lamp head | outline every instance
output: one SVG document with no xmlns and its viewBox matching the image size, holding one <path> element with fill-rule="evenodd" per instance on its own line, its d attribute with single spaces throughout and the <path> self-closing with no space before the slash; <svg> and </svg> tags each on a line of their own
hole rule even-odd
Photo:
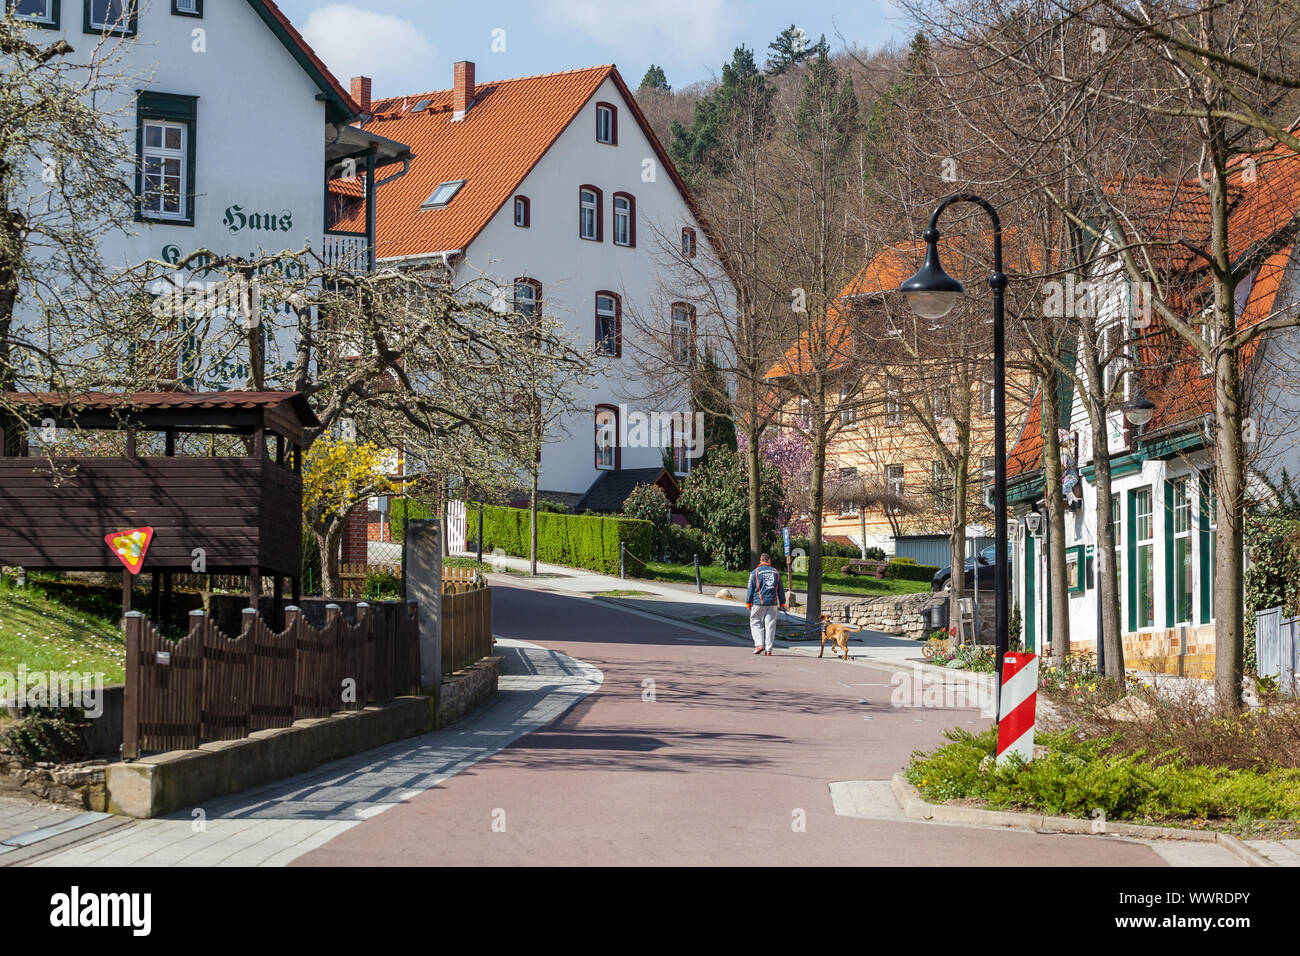
<svg viewBox="0 0 1300 956">
<path fill-rule="evenodd" d="M 1037 533 L 1041 524 L 1042 516 L 1036 511 L 1032 511 L 1026 514 L 1025 519 L 1027 531 L 1032 535 Z"/>
<path fill-rule="evenodd" d="M 1143 427 L 1151 421 L 1156 407 L 1154 403 L 1141 394 L 1136 394 L 1130 401 L 1124 404 L 1123 411 L 1126 419 L 1130 424 L 1139 428 Z"/>
<path fill-rule="evenodd" d="M 900 288 L 909 307 L 923 318 L 937 319 L 947 314 L 956 304 L 964 289 L 960 282 L 945 272 L 940 263 L 937 247 L 938 230 L 927 227 L 922 237 L 927 243 L 926 253 L 921 267 L 913 276 L 901 283 Z"/>
</svg>

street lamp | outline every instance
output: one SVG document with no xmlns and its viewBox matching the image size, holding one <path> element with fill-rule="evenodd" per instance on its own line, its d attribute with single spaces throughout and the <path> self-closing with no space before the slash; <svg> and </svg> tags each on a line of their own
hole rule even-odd
<svg viewBox="0 0 1300 956">
<path fill-rule="evenodd" d="M 1154 403 L 1139 393 L 1134 396 L 1131 400 L 1123 405 L 1122 409 L 1126 419 L 1130 424 L 1140 429 L 1151 421 L 1156 407 Z"/>
<path fill-rule="evenodd" d="M 937 246 L 940 235 L 937 225 L 939 216 L 950 205 L 964 201 L 978 205 L 990 216 L 993 228 L 993 271 L 988 280 L 993 293 L 994 363 L 995 490 L 994 495 L 995 527 L 995 606 L 997 694 L 999 716 L 1003 663 L 1009 644 L 1009 598 L 1007 584 L 1008 540 L 1006 486 L 1005 359 L 1004 294 L 1008 279 L 1003 271 L 1001 223 L 996 210 L 990 202 L 974 194 L 958 193 L 944 198 L 934 209 L 922 237 L 927 245 L 921 269 L 899 286 L 908 306 L 924 318 L 937 319 L 948 313 L 965 293 L 961 282 L 946 273 L 940 263 Z"/>
</svg>

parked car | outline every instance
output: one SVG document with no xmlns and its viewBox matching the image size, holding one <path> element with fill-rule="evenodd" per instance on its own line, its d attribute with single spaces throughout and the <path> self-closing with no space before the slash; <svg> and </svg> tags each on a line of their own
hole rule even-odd
<svg viewBox="0 0 1300 956">
<path fill-rule="evenodd" d="M 969 590 L 974 587 L 976 569 L 978 566 L 978 578 L 981 589 L 993 587 L 995 575 L 995 561 L 996 545 L 989 545 L 974 556 L 965 560 L 965 589 Z M 934 575 L 931 586 L 933 592 L 951 590 L 951 565 L 942 568 Z M 1010 574 L 1010 558 L 1008 554 L 1008 574 Z"/>
</svg>

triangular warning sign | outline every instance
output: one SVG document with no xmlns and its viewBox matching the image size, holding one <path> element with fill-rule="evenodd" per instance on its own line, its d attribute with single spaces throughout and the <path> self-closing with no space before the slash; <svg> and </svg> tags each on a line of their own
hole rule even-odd
<svg viewBox="0 0 1300 956">
<path fill-rule="evenodd" d="M 106 543 L 131 574 L 139 574 L 154 533 L 152 527 L 144 527 L 105 534 Z"/>
</svg>

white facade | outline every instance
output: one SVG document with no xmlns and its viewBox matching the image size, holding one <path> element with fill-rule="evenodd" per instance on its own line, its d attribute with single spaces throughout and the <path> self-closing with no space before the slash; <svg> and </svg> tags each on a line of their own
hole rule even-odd
<svg viewBox="0 0 1300 956">
<path fill-rule="evenodd" d="M 1121 631 L 1125 640 L 1158 655 L 1161 646 L 1186 649 L 1213 643 L 1213 599 L 1215 503 L 1212 479 L 1213 449 L 1207 445 L 1209 421 L 1189 422 L 1175 433 L 1138 436 L 1126 426 L 1122 412 L 1114 411 L 1108 418 L 1113 497 L 1117 505 L 1116 554 Z M 1248 479 L 1255 497 L 1265 500 L 1285 471 L 1293 480 L 1300 476 L 1300 393 L 1289 374 L 1277 375 L 1278 369 L 1293 369 L 1299 338 L 1294 329 L 1270 334 L 1243 374 L 1250 402 L 1245 426 Z M 1094 649 L 1098 630 L 1096 530 L 1098 512 L 1097 489 L 1091 477 L 1093 435 L 1082 397 L 1074 393 L 1067 438 L 1079 447 L 1082 502 L 1065 513 L 1067 559 L 1070 563 L 1069 619 L 1071 645 Z M 1047 521 L 1040 494 L 1038 502 L 1016 506 L 1013 600 L 1019 604 L 1026 647 L 1040 650 L 1050 633 L 1048 604 Z M 1300 257 L 1292 252 L 1271 312 L 1294 309 L 1300 300 Z M 1111 319 L 1122 323 L 1123 295 L 1102 300 Z M 1037 534 L 1030 533 L 1024 516 L 1032 509 L 1042 514 Z M 1239 287 L 1239 312 L 1249 293 L 1254 276 Z M 1110 503 L 1100 503 L 1103 520 L 1110 515 Z"/>
<path fill-rule="evenodd" d="M 644 399 L 659 383 L 644 381 L 638 362 L 650 345 L 636 341 L 635 321 L 659 319 L 668 330 L 674 279 L 662 238 L 679 243 L 682 227 L 694 228 L 698 261 L 716 263 L 716 256 L 704 232 L 611 78 L 607 78 L 519 186 L 515 195 L 529 198 L 530 224 L 526 229 L 515 225 L 513 197 L 498 211 L 470 245 L 456 267 L 458 280 L 485 273 L 506 290 L 511 289 L 516 278 L 525 277 L 541 283 L 544 314 L 563 321 L 573 342 L 582 349 L 594 345 L 596 333 L 596 292 L 611 291 L 622 297 L 622 357 L 600 357 L 600 375 L 580 398 L 584 410 L 570 416 L 543 448 L 540 490 L 581 495 L 601 475 L 595 456 L 595 412 L 598 405 L 660 413 L 689 412 L 688 402 L 648 404 Z M 602 191 L 602 223 L 600 241 L 581 239 L 578 232 L 579 187 L 590 184 Z M 614 244 L 614 194 L 626 193 L 635 198 L 635 247 Z M 596 112 L 599 101 L 618 106 L 617 145 L 605 145 L 596 141 Z M 661 447 L 622 447 L 619 461 L 622 469 L 658 467 L 663 459 Z M 702 302 L 698 307 L 702 331 L 705 310 Z"/>
<path fill-rule="evenodd" d="M 125 232 L 108 232 L 99 244 L 105 264 L 125 267 L 151 258 L 173 261 L 199 248 L 256 259 L 260 252 L 323 246 L 325 205 L 323 196 L 327 110 L 319 77 L 310 74 L 291 49 L 248 0 L 208 0 L 197 5 L 201 16 L 175 14 L 170 0 L 146 0 L 139 5 L 134 37 L 106 38 L 83 31 L 85 0 L 61 0 L 59 29 L 34 29 L 30 39 L 41 45 L 63 36 L 76 51 L 72 60 L 84 63 L 98 48 L 119 58 L 114 70 L 126 72 L 120 102 L 103 104 L 106 111 L 118 110 L 126 136 L 134 143 L 137 123 L 148 117 L 149 94 L 164 94 L 192 111 L 192 120 L 182 119 L 177 125 L 184 128 L 181 162 L 192 204 L 180 220 L 158 218 L 128 223 Z M 225 368 L 202 367 L 196 388 L 243 386 L 246 370 L 229 363 Z M 276 362 L 293 358 L 291 337 L 268 355 L 268 380 Z"/>
</svg>

